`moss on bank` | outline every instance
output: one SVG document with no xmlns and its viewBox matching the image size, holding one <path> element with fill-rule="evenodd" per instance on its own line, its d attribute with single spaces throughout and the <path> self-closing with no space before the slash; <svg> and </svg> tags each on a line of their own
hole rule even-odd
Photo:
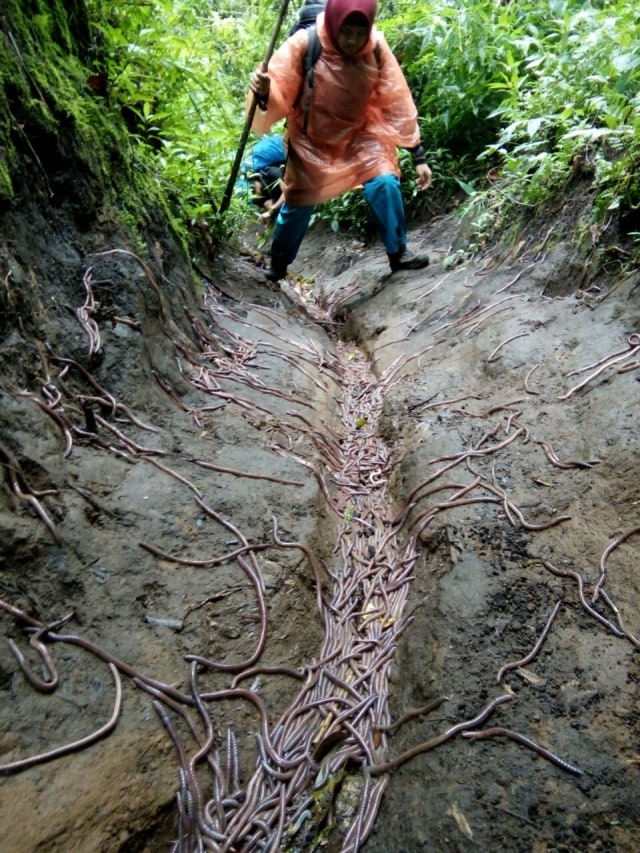
<svg viewBox="0 0 640 853">
<path fill-rule="evenodd" d="M 87 229 L 101 212 L 111 208 L 127 230 L 143 230 L 156 209 L 168 223 L 171 218 L 153 176 L 138 163 L 125 126 L 119 113 L 111 108 L 103 92 L 98 93 L 92 87 L 96 48 L 91 39 L 89 21 L 84 0 L 6 0 L 0 23 L 0 209 L 6 210 L 18 205 L 26 195 L 35 195 L 57 207 L 70 205 L 77 227 Z"/>
</svg>

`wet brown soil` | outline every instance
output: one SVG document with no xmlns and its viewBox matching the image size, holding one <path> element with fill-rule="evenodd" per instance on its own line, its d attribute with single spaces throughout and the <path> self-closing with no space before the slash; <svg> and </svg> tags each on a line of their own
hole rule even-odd
<svg viewBox="0 0 640 853">
<path fill-rule="evenodd" d="M 273 723 L 297 700 L 301 675 L 321 657 L 326 628 L 317 610 L 317 579 L 328 602 L 341 571 L 345 535 L 363 549 L 378 522 L 417 548 L 401 608 L 383 623 L 397 633 L 386 681 L 375 682 L 389 722 L 442 696 L 447 700 L 375 740 L 375 763 L 384 763 L 478 715 L 499 697 L 509 697 L 469 730 L 500 729 L 484 740 L 456 735 L 392 768 L 373 827 L 362 848 L 367 851 L 635 851 L 638 839 L 640 574 L 639 394 L 640 277 L 608 274 L 585 284 L 570 245 L 549 236 L 551 222 L 530 231 L 516 245 L 465 258 L 458 220 L 451 216 L 413 230 L 413 241 L 433 255 L 428 270 L 388 277 L 381 249 L 317 229 L 309 234 L 284 294 L 266 288 L 250 255 L 227 258 L 212 275 L 195 282 L 168 245 L 144 263 L 112 233 L 17 239 L 2 246 L 14 306 L 0 343 L 0 431 L 5 479 L 0 496 L 0 599 L 42 625 L 72 614 L 55 632 L 94 643 L 101 656 L 72 641 L 48 640 L 60 681 L 56 691 L 41 693 L 27 682 L 6 640 L 11 639 L 43 680 L 50 680 L 22 619 L 0 611 L 0 761 L 4 766 L 98 731 L 113 715 L 116 690 L 109 655 L 120 661 L 123 705 L 114 729 L 86 748 L 0 777 L 1 850 L 17 853 L 168 851 L 177 832 L 178 758 L 151 702 L 125 667 L 190 694 L 189 655 L 268 668 L 242 683 L 261 697 Z M 327 804 L 309 815 L 306 834 L 284 834 L 279 850 L 341 849 L 349 792 L 364 790 L 362 757 L 350 761 Z M 363 494 L 345 490 L 326 454 L 348 446 L 355 432 L 385 448 L 384 480 L 358 472 L 363 492 L 384 494 L 384 508 L 362 518 Z M 236 735 L 244 784 L 255 770 L 260 719 L 253 705 L 235 695 L 211 706 L 216 748 L 222 756 L 229 729 Z M 253 582 L 231 551 L 254 544 L 267 607 L 262 620 Z M 204 669 L 197 674 L 200 691 L 226 690 L 237 673 Z M 503 734 L 506 728 L 553 752 L 551 759 Z M 549 624 L 548 634 L 532 661 L 504 669 L 528 656 Z M 380 392 L 380 412 L 371 412 L 365 387 Z M 367 372 L 359 387 L 350 368 L 364 359 Z M 374 617 L 361 601 L 360 627 Z M 41 279 L 38 256 L 52 259 Z M 203 772 L 202 784 L 210 797 L 213 781 Z"/>
</svg>

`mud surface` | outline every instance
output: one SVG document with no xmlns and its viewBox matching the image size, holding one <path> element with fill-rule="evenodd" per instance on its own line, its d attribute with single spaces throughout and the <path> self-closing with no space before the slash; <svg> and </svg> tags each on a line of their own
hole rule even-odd
<svg viewBox="0 0 640 853">
<path fill-rule="evenodd" d="M 464 738 L 462 731 L 393 768 L 364 851 L 636 851 L 638 840 L 640 574 L 639 383 L 639 277 L 604 277 L 584 291 L 570 247 L 549 239 L 548 223 L 512 247 L 458 263 L 458 222 L 453 216 L 414 231 L 412 240 L 432 253 L 429 269 L 388 277 L 381 250 L 317 230 L 309 234 L 284 295 L 265 288 L 250 256 L 231 259 L 195 288 L 160 254 L 152 270 L 105 238 L 106 256 L 59 239 L 59 273 L 40 287 L 28 277 L 39 248 L 27 242 L 2 249 L 14 282 L 37 293 L 36 323 L 16 324 L 0 343 L 2 386 L 0 425 L 6 477 L 0 497 L 0 597 L 42 626 L 73 614 L 52 632 L 93 642 L 102 657 L 73 641 L 47 640 L 60 678 L 56 691 L 41 693 L 28 684 L 6 640 L 11 639 L 44 681 L 51 681 L 20 618 L 0 612 L 0 761 L 4 765 L 73 741 L 102 728 L 113 714 L 117 679 L 107 665 L 109 655 L 120 661 L 123 706 L 113 731 L 88 747 L 0 778 L 1 849 L 15 853 L 168 850 L 177 832 L 178 757 L 148 695 L 122 665 L 190 694 L 190 654 L 251 670 L 243 685 L 261 696 L 273 723 L 296 701 L 306 671 L 320 659 L 326 630 L 317 605 L 317 579 L 325 602 L 332 601 L 347 539 L 363 549 L 378 525 L 396 532 L 400 548 L 415 546 L 415 557 L 386 613 L 359 604 L 359 630 L 378 619 L 380 630 L 394 633 L 393 656 L 367 713 L 390 723 L 442 696 L 446 701 L 381 736 L 373 725 L 373 764 L 382 764 L 480 714 L 498 697 L 509 697 L 469 730 L 501 729 L 485 739 Z M 350 761 L 325 806 L 310 809 L 306 833 L 284 835 L 279 850 L 342 849 L 349 792 L 366 790 L 361 757 Z M 255 769 L 260 718 L 253 704 L 234 694 L 211 705 L 215 748 L 222 756 L 229 728 L 237 737 L 243 783 Z M 372 445 L 386 459 L 374 475 L 361 464 L 340 477 L 328 460 Z M 232 552 L 252 544 L 262 580 L 267 619 L 261 619 L 253 580 Z M 198 671 L 198 690 L 225 690 L 243 671 Z M 506 728 L 553 752 L 559 764 L 504 735 Z M 548 624 L 548 634 L 532 661 L 505 669 L 531 653 Z M 202 787 L 211 797 L 212 779 L 203 771 Z M 370 408 L 369 391 L 378 395 L 379 412 Z M 87 284 L 98 304 L 87 308 Z M 384 505 L 363 504 L 374 492 Z"/>
</svg>

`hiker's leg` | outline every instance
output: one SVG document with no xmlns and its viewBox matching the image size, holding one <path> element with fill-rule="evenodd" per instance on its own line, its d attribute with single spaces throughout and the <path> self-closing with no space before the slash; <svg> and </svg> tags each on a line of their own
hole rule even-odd
<svg viewBox="0 0 640 853">
<path fill-rule="evenodd" d="M 385 246 L 388 255 L 391 271 L 421 269 L 428 265 L 430 259 L 426 253 L 414 253 L 407 248 L 407 231 L 405 214 L 399 178 L 392 174 L 386 174 L 372 179 L 364 184 L 364 193 L 376 220 L 379 235 Z"/>
<path fill-rule="evenodd" d="M 402 252 L 406 245 L 407 233 L 405 214 L 399 179 L 396 175 L 386 174 L 371 179 L 364 184 L 364 195 L 374 215 L 379 235 L 389 255 L 394 255 Z"/>
<path fill-rule="evenodd" d="M 286 273 L 287 268 L 296 257 L 314 209 L 314 205 L 298 206 L 292 206 L 285 202 L 279 210 L 274 230 L 271 251 L 271 268 L 282 278 Z"/>
</svg>

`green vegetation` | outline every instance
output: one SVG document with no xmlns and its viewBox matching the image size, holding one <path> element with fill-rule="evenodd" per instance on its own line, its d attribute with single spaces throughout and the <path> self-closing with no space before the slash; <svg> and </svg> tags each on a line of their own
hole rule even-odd
<svg viewBox="0 0 640 853">
<path fill-rule="evenodd" d="M 154 210 L 172 222 L 172 211 L 145 167 L 144 160 L 134 158 L 129 135 L 121 120 L 107 107 L 104 99 L 96 96 L 89 68 L 92 46 L 87 9 L 83 0 L 5 0 L 0 21 L 0 207 L 6 209 L 18 198 L 23 201 L 27 191 L 33 200 L 43 196 L 55 205 L 70 204 L 79 227 L 85 228 L 106 211 L 134 234 L 143 231 Z M 176 218 L 177 232 L 181 230 L 180 220 Z"/>
<path fill-rule="evenodd" d="M 419 111 L 422 134 L 435 177 L 434 190 L 426 194 L 416 192 L 409 159 L 403 156 L 405 198 L 411 215 L 424 216 L 427 207 L 463 200 L 483 238 L 507 221 L 532 218 L 579 180 L 591 188 L 588 222 L 601 228 L 614 217 L 624 224 L 637 255 L 640 226 L 640 16 L 626 0 L 411 0 L 397 0 L 379 7 L 379 24 L 403 66 Z M 24 29 L 19 33 L 20 61 L 6 34 L 0 46 L 4 88 L 0 93 L 0 134 L 16 126 L 2 99 L 8 81 L 19 93 L 24 112 L 53 133 L 61 121 L 71 121 L 82 130 L 91 172 L 101 172 L 95 137 L 112 137 L 112 147 L 132 153 L 131 174 L 149 178 L 183 238 L 204 234 L 215 243 L 231 236 L 246 210 L 246 199 L 238 196 L 224 218 L 217 213 L 243 129 L 248 75 L 262 58 L 281 4 L 275 0 L 147 0 L 125 3 L 116 0 L 85 0 L 89 17 L 84 56 L 73 56 L 79 39 L 71 40 L 67 23 L 75 14 L 62 14 L 61 0 L 30 0 L 28 12 L 19 13 L 17 0 L 8 0 L 12 16 L 23 14 Z M 369 212 L 356 191 L 321 207 L 317 215 L 330 221 L 334 228 L 361 227 Z M 10 197 L 15 148 L 8 144 L 0 164 L 0 196 Z M 83 77 L 105 86 L 98 99 L 83 91 Z M 36 63 L 45 35 L 56 47 L 47 49 L 47 62 Z M 293 0 L 281 36 L 285 36 L 300 5 Z M 78 95 L 101 108 L 99 121 Z M 122 118 L 129 133 L 126 145 L 115 140 L 121 138 Z M 78 21 L 84 0 L 75 0 Z"/>
</svg>

